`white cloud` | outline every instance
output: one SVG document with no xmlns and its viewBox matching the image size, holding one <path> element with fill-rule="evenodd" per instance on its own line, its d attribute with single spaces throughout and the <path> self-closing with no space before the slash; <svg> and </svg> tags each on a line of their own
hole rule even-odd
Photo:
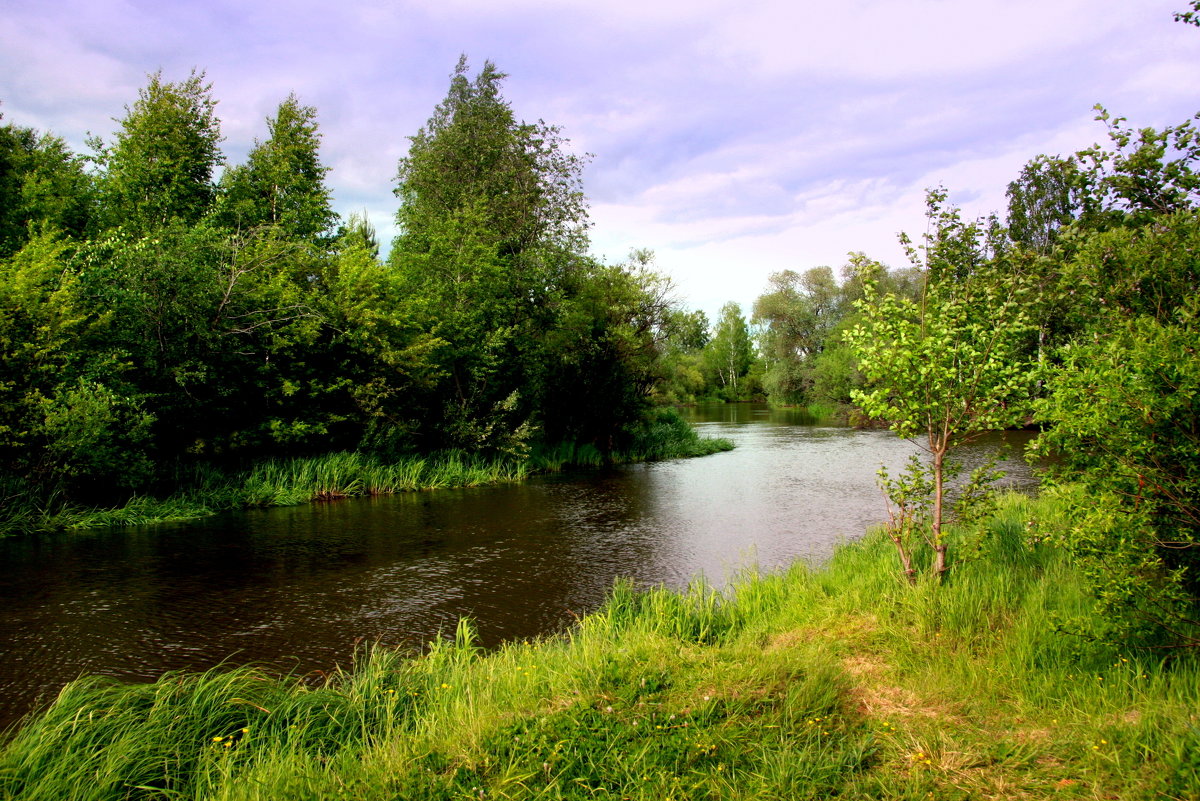
<svg viewBox="0 0 1200 801">
<path fill-rule="evenodd" d="M 8 0 L 0 33 L 0 99 L 5 120 L 54 131 L 80 148 L 85 130 L 106 134 L 153 69 L 175 80 L 198 66 L 212 79 L 231 159 L 238 160 L 265 131 L 264 119 L 291 90 L 318 109 L 334 197 L 344 213 L 367 208 L 385 243 L 393 235 L 395 162 L 444 93 L 457 56 L 466 51 L 475 66 L 490 58 L 511 75 L 505 90 L 519 116 L 561 124 L 577 150 L 596 153 L 585 175 L 593 206 L 595 250 L 617 260 L 634 246 L 654 248 L 688 300 L 712 313 L 727 299 L 750 303 L 774 270 L 841 264 L 851 249 L 900 263 L 896 231 L 920 228 L 924 188 L 942 182 L 971 215 L 1004 208 L 1004 185 L 1036 153 L 1067 153 L 1104 137 L 1089 109 L 1099 100 L 1138 126 L 1179 122 L 1196 110 L 1193 86 L 1200 32 L 1170 20 L 1179 0 L 848 0 L 838 3 L 791 0 L 648 2 L 641 0 L 442 0 L 346 0 L 336 5 L 310 0 L 247 3 L 233 0 Z"/>
</svg>

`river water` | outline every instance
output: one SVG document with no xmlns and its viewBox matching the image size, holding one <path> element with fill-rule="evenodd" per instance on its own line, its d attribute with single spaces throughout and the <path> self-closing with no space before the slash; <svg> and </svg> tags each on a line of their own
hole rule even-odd
<svg viewBox="0 0 1200 801">
<path fill-rule="evenodd" d="M 898 469 L 915 448 L 890 433 L 819 425 L 795 411 L 738 403 L 684 410 L 703 435 L 728 437 L 738 445 L 734 451 L 700 458 L 535 478 L 524 484 L 422 493 L 232 514 L 191 523 L 0 540 L 0 729 L 6 728 L 81 674 L 99 674 L 131 681 L 153 680 L 164 671 L 250 663 L 298 673 L 350 665 L 357 645 L 369 641 L 416 649 L 454 627 L 460 615 L 474 618 L 484 645 L 556 632 L 601 604 L 616 578 L 680 587 L 699 574 L 718 586 L 750 565 L 772 570 L 798 559 L 819 564 L 840 541 L 856 538 L 887 514 L 874 476 L 881 462 Z M 1009 463 L 1011 483 L 1031 487 L 1030 471 L 1019 461 Z M 982 445 L 967 451 L 964 461 L 981 458 Z M 1028 437 L 1018 434 L 1007 437 L 1022 446 Z"/>
</svg>

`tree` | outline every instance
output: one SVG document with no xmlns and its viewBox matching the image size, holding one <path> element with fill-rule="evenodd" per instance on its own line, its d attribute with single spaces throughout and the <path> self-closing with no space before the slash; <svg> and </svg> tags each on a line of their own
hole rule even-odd
<svg viewBox="0 0 1200 801">
<path fill-rule="evenodd" d="M 1067 347 L 1052 384 L 1052 393 L 1038 405 L 1038 418 L 1048 426 L 1036 443 L 1038 452 L 1056 456 L 1055 474 L 1061 479 L 1082 484 L 1087 495 L 1066 495 L 1075 505 L 1074 526 L 1061 535 L 1062 544 L 1075 556 L 1095 589 L 1106 628 L 1115 639 L 1131 643 L 1200 648 L 1200 315 L 1200 306 L 1193 295 L 1182 312 L 1180 324 L 1164 323 L 1147 316 L 1125 322 L 1113 321 L 1104 338 Z"/>
<path fill-rule="evenodd" d="M 256 141 L 245 164 L 228 171 L 222 180 L 224 215 L 232 225 L 241 228 L 272 226 L 279 229 L 280 235 L 290 240 L 314 241 L 336 223 L 336 216 L 330 207 L 331 195 L 324 182 L 328 169 L 320 160 L 319 149 L 321 136 L 316 120 L 316 108 L 301 104 L 294 93 L 280 104 L 274 117 L 267 118 L 269 136 L 266 141 Z"/>
<path fill-rule="evenodd" d="M 910 258 L 924 273 L 924 285 L 917 301 L 879 291 L 874 277 L 880 269 L 860 256 L 853 257 L 863 281 L 864 297 L 857 304 L 863 320 L 846 333 L 867 385 L 851 395 L 867 417 L 884 421 L 902 437 L 915 439 L 931 460 L 927 467 L 914 463 L 908 474 L 890 485 L 893 496 L 929 493 L 929 522 L 921 534 L 933 554 L 932 572 L 939 580 L 949 568 L 945 528 L 947 480 L 956 470 L 949 458 L 954 449 L 985 432 L 1024 423 L 1029 415 L 1031 367 L 1024 355 L 1033 327 L 1026 310 L 1027 282 L 987 255 L 987 231 L 982 221 L 964 222 L 956 208 L 946 206 L 944 192 L 932 191 L 928 198 L 929 231 L 920 250 L 910 248 Z M 906 576 L 916 579 L 909 518 L 891 530 Z"/>
<path fill-rule="evenodd" d="M 1041 155 L 1031 160 L 1023 167 L 1019 177 L 1008 184 L 1008 233 L 1013 242 L 1039 255 L 1048 255 L 1056 243 L 1060 230 L 1078 218 L 1083 210 L 1084 175 L 1079 172 L 1077 161 Z"/>
<path fill-rule="evenodd" d="M 762 335 L 763 351 L 767 364 L 764 382 L 771 400 L 794 403 L 811 400 L 812 366 L 824 348 L 829 337 L 844 315 L 846 309 L 842 293 L 830 267 L 816 267 L 801 274 L 788 269 L 770 276 L 770 290 L 756 299 L 753 316 L 754 323 L 766 326 Z"/>
<path fill-rule="evenodd" d="M 1082 485 L 1086 496 L 1065 495 L 1075 503 L 1074 525 L 1060 536 L 1061 544 L 1076 558 L 1093 585 L 1109 635 L 1124 642 L 1173 647 L 1200 647 L 1200 308 L 1196 294 L 1200 273 L 1195 254 L 1200 246 L 1200 214 L 1193 210 L 1153 215 L 1148 219 L 1102 230 L 1080 230 L 1060 269 L 1080 313 L 1080 335 L 1061 349 L 1047 379 L 1047 394 L 1037 405 L 1037 420 L 1046 428 L 1034 445 L 1038 453 L 1053 455 L 1052 476 L 1058 483 Z"/>
<path fill-rule="evenodd" d="M 91 140 L 101 169 L 101 208 L 107 227 L 123 226 L 140 234 L 176 222 L 192 225 L 209 210 L 215 192 L 213 173 L 223 160 L 218 146 L 222 138 L 210 84 L 205 83 L 205 73 L 193 71 L 187 79 L 178 83 L 163 81 L 161 72 L 155 72 L 121 121 L 114 145 L 106 146 L 98 139 Z"/>
<path fill-rule="evenodd" d="M 1075 154 L 1087 174 L 1085 215 L 1094 219 L 1084 220 L 1092 227 L 1145 221 L 1158 214 L 1194 208 L 1200 197 L 1200 174 L 1193 168 L 1200 158 L 1200 129 L 1193 124 L 1200 114 L 1177 125 L 1135 130 L 1128 127 L 1126 118 L 1113 116 L 1102 106 L 1096 105 L 1097 119 L 1106 125 L 1114 150 L 1108 150 L 1098 145 Z"/>
<path fill-rule="evenodd" d="M 671 297 L 671 282 L 652 270 L 653 254 L 645 250 L 635 250 L 624 264 L 608 265 L 591 260 L 566 277 L 558 304 L 559 312 L 553 325 L 542 332 L 531 366 L 533 372 L 532 391 L 537 411 L 536 418 L 548 442 L 590 443 L 606 454 L 633 446 L 640 427 L 651 412 L 651 395 L 663 377 L 662 359 L 680 316 Z"/>
<path fill-rule="evenodd" d="M 0 259 L 20 249 L 30 237 L 43 230 L 54 229 L 75 237 L 83 236 L 90 218 L 92 195 L 91 181 L 85 173 L 83 159 L 70 151 L 62 139 L 48 134 L 39 135 L 31 129 L 8 125 L 0 127 Z"/>
<path fill-rule="evenodd" d="M 0 467 L 30 473 L 39 469 L 38 451 L 46 444 L 39 438 L 41 401 L 52 395 L 59 382 L 72 379 L 77 373 L 78 339 L 94 317 L 86 312 L 78 294 L 77 282 L 68 267 L 69 253 L 67 244 L 54 234 L 45 233 L 36 236 L 9 259 L 0 260 L 0 435 Z"/>
<path fill-rule="evenodd" d="M 666 337 L 662 344 L 661 366 L 663 374 L 654 389 L 654 400 L 660 404 L 690 403 L 703 396 L 706 383 L 704 373 L 703 351 L 710 339 L 709 323 L 703 311 L 697 310 L 689 312 L 675 310 L 670 313 L 664 325 Z"/>
<path fill-rule="evenodd" d="M 346 222 L 339 230 L 338 237 L 340 245 L 343 250 L 355 244 L 360 245 L 372 259 L 378 259 L 380 254 L 380 244 L 376 230 L 370 222 L 365 210 L 361 212 L 354 212 L 349 215 Z"/>
<path fill-rule="evenodd" d="M 739 384 L 749 371 L 754 360 L 753 344 L 748 326 L 738 303 L 730 302 L 723 306 L 704 354 L 710 370 L 716 377 L 727 400 L 742 400 L 742 395 L 739 389 Z"/>
<path fill-rule="evenodd" d="M 455 68 L 448 94 L 422 129 L 411 140 L 409 154 L 399 162 L 396 192 L 403 202 L 396 218 L 401 230 L 397 243 L 400 252 L 423 252 L 431 246 L 443 222 L 461 213 L 472 216 L 478 213 L 486 223 L 487 245 L 503 257 L 546 246 L 580 254 L 586 246 L 587 215 L 580 179 L 583 160 L 567 152 L 558 128 L 543 123 L 518 123 L 509 104 L 500 96 L 500 85 L 507 76 L 488 61 L 472 81 L 467 78 L 469 67 L 464 55 Z"/>
<path fill-rule="evenodd" d="M 427 407 L 426 446 L 487 447 L 523 425 L 533 412 L 528 391 L 528 368 L 541 331 L 553 325 L 557 303 L 571 273 L 585 264 L 587 217 L 580 185 L 581 158 L 568 154 L 558 130 L 548 125 L 519 123 L 499 92 L 504 76 L 489 61 L 472 81 L 465 57 L 458 62 L 447 96 L 412 140 L 409 154 L 399 163 L 397 192 L 402 202 L 396 218 L 401 230 L 390 256 L 422 329 L 443 343 L 433 355 L 444 377 L 432 395 L 418 401 Z"/>
</svg>

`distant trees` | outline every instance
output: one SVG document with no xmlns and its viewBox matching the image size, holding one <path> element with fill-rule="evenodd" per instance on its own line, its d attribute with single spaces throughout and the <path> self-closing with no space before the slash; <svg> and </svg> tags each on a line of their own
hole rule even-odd
<svg viewBox="0 0 1200 801">
<path fill-rule="evenodd" d="M 916 290 L 916 274 L 911 270 L 889 271 L 882 265 L 864 260 L 852 253 L 851 261 L 842 268 L 840 282 L 830 267 L 815 267 L 803 272 L 787 270 L 772 275 L 766 292 L 756 300 L 752 320 L 758 328 L 758 345 L 762 361 L 762 382 L 767 398 L 773 403 L 805 405 L 832 411 L 845 418 L 852 413 L 851 391 L 863 384 L 845 334 L 860 317 L 854 303 L 862 297 L 867 280 L 880 292 L 892 292 L 903 297 L 914 297 Z M 870 275 L 860 272 L 867 263 L 874 265 Z"/>
<path fill-rule="evenodd" d="M 801 274 L 789 269 L 770 276 L 769 290 L 755 301 L 753 320 L 763 326 L 761 345 L 765 362 L 764 387 L 772 401 L 783 403 L 806 403 L 818 399 L 814 391 L 816 363 L 847 311 L 845 297 L 830 268 L 817 266 Z"/>
<path fill-rule="evenodd" d="M 738 304 L 731 302 L 725 304 L 714 327 L 712 336 L 704 350 L 706 362 L 727 400 L 743 400 L 739 387 L 749 372 L 754 360 L 753 345 L 749 329 Z"/>
</svg>

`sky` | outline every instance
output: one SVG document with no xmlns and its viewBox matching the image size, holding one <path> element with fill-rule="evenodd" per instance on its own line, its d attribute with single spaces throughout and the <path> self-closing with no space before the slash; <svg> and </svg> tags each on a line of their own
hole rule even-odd
<svg viewBox="0 0 1200 801">
<path fill-rule="evenodd" d="M 266 132 L 265 120 L 291 91 L 318 111 L 329 183 L 340 214 L 365 210 L 386 243 L 394 234 L 396 163 L 446 91 L 460 53 L 477 69 L 487 59 L 508 75 L 503 91 L 519 119 L 557 124 L 575 152 L 592 154 L 583 178 L 590 204 L 592 253 L 612 263 L 636 248 L 651 249 L 683 307 L 702 309 L 713 321 L 724 302 L 738 302 L 747 315 L 775 271 L 843 266 L 855 250 L 895 266 L 906 264 L 896 235 L 922 233 L 925 189 L 943 185 L 968 217 L 1005 210 L 1005 187 L 1036 154 L 1065 155 L 1107 139 L 1092 107 L 1099 102 L 1137 127 L 1177 124 L 1200 112 L 1200 30 L 1172 20 L 1187 0 L 632 0 L 338 0 L 0 0 L 0 109 L 5 121 L 60 135 L 82 153 L 89 133 L 108 139 L 152 71 L 180 81 L 199 68 L 213 85 L 228 163 L 236 165 Z"/>
</svg>

